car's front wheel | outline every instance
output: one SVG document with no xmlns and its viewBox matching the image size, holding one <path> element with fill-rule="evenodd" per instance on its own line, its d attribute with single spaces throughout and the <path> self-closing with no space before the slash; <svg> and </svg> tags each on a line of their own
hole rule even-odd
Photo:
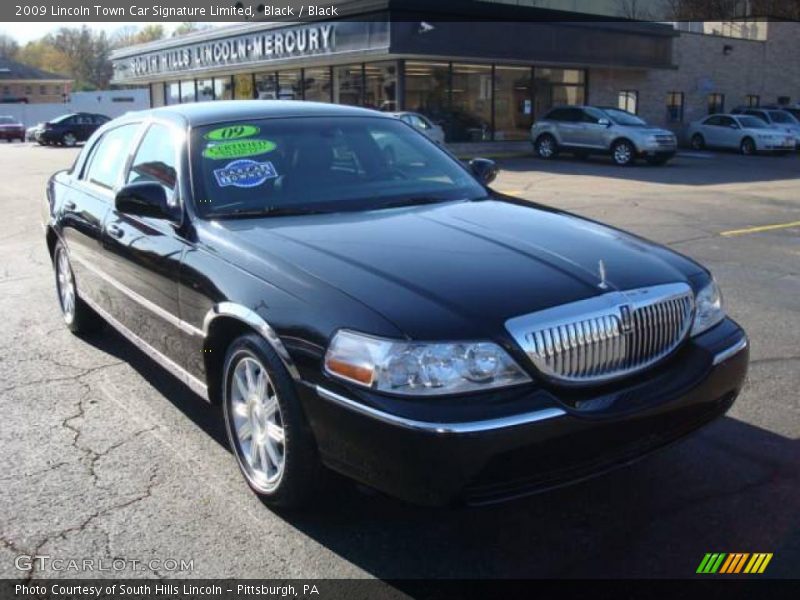
<svg viewBox="0 0 800 600">
<path fill-rule="evenodd" d="M 239 337 L 231 344 L 227 352 L 223 372 L 223 408 L 227 437 L 243 476 L 251 488 L 266 504 L 290 508 L 303 505 L 313 498 L 313 493 L 321 475 L 321 468 L 313 436 L 305 420 L 292 379 L 278 356 L 269 344 L 258 334 L 247 334 Z"/>
<path fill-rule="evenodd" d="M 551 134 L 542 134 L 536 141 L 534 145 L 536 154 L 539 158 L 547 160 L 554 158 L 558 155 L 559 149 L 556 139 Z"/>
<path fill-rule="evenodd" d="M 632 143 L 626 140 L 620 140 L 615 142 L 612 148 L 612 158 L 615 163 L 620 166 L 628 166 L 635 160 L 635 149 Z"/>
<path fill-rule="evenodd" d="M 752 155 L 756 153 L 756 146 L 754 140 L 751 138 L 747 137 L 742 140 L 740 146 L 740 150 L 741 154 L 746 155 Z"/>
<path fill-rule="evenodd" d="M 81 299 L 78 294 L 73 271 L 67 250 L 61 242 L 57 242 L 54 249 L 53 258 L 56 281 L 56 288 L 60 307 L 63 319 L 69 330 L 76 334 L 85 333 L 96 330 L 102 326 L 102 319 L 85 303 Z"/>
</svg>

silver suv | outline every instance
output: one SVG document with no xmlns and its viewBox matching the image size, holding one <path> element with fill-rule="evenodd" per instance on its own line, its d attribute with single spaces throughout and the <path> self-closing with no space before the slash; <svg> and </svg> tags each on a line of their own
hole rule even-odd
<svg viewBox="0 0 800 600">
<path fill-rule="evenodd" d="M 534 124 L 531 129 L 531 139 L 536 155 L 544 159 L 554 158 L 561 150 L 584 156 L 595 153 L 610 154 L 615 163 L 622 166 L 632 164 L 638 156 L 646 159 L 648 163 L 656 165 L 664 164 L 675 155 L 677 148 L 677 137 L 670 131 L 653 127 L 632 113 L 614 108 L 583 106 L 564 106 L 552 109 L 545 117 Z"/>
</svg>

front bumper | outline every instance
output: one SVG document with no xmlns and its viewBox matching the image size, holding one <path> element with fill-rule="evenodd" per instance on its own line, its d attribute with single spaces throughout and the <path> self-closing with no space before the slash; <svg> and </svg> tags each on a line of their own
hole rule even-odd
<svg viewBox="0 0 800 600">
<path fill-rule="evenodd" d="M 746 335 L 734 322 L 728 319 L 710 331 L 689 341 L 670 361 L 626 382 L 583 391 L 545 388 L 508 390 L 471 398 L 410 400 L 381 397 L 339 385 L 332 380 L 323 385 L 302 384 L 301 398 L 323 460 L 328 466 L 367 485 L 416 504 L 441 505 L 457 502 L 484 504 L 541 491 L 590 477 L 630 462 L 684 436 L 725 413 L 741 390 L 747 370 L 749 354 Z"/>
</svg>

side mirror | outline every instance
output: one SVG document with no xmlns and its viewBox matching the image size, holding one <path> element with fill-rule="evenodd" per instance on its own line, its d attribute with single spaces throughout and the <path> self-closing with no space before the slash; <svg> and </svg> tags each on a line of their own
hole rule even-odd
<svg viewBox="0 0 800 600">
<path fill-rule="evenodd" d="M 610 127 L 612 122 L 608 119 L 604 118 L 600 118 L 597 123 L 602 126 Z"/>
<path fill-rule="evenodd" d="M 499 170 L 495 162 L 491 160 L 482 158 L 475 158 L 468 163 L 471 171 L 478 181 L 485 185 L 487 185 L 495 179 Z"/>
<path fill-rule="evenodd" d="M 117 192 L 115 199 L 116 210 L 124 214 L 162 219 L 172 219 L 172 213 L 168 205 L 165 189 L 160 184 L 153 182 L 138 182 L 125 185 Z"/>
</svg>

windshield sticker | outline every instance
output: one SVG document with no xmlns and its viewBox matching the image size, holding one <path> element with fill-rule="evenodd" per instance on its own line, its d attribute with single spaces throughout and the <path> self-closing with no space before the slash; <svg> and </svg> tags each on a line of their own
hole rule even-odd
<svg viewBox="0 0 800 600">
<path fill-rule="evenodd" d="M 231 162 L 223 168 L 214 170 L 213 172 L 217 182 L 220 187 L 225 187 L 232 186 L 240 188 L 250 188 L 260 186 L 269 179 L 276 178 L 278 175 L 272 163 L 268 161 L 266 162 L 259 162 L 247 159 L 242 159 Z"/>
<path fill-rule="evenodd" d="M 252 137 L 260 132 L 260 128 L 252 125 L 235 125 L 215 129 L 205 134 L 205 139 L 213 141 L 219 141 L 234 140 L 242 138 Z"/>
<path fill-rule="evenodd" d="M 225 141 L 208 145 L 203 151 L 202 155 L 206 158 L 214 160 L 233 159 L 242 158 L 272 152 L 277 147 L 275 143 L 269 140 L 259 139 L 245 139 L 247 140 Z"/>
</svg>

